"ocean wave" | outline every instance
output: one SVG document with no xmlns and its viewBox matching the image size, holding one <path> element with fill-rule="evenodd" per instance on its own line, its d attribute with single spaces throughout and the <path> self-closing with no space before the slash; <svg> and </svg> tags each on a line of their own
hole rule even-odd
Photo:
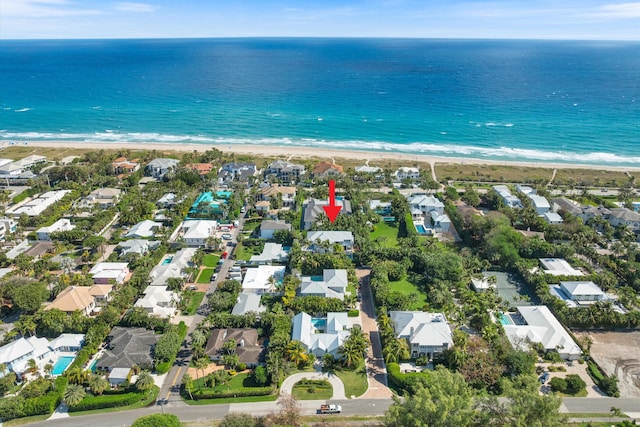
<svg viewBox="0 0 640 427">
<path fill-rule="evenodd" d="M 32 108 L 20 108 L 22 109 L 17 109 L 13 111 L 15 112 L 26 112 L 32 110 Z"/>
<path fill-rule="evenodd" d="M 621 154 L 594 151 L 590 152 L 548 151 L 534 149 L 503 147 L 505 146 L 487 147 L 421 142 L 416 142 L 404 144 L 381 141 L 341 140 L 336 141 L 313 138 L 236 138 L 214 137 L 202 135 L 174 135 L 155 133 L 119 133 L 109 129 L 103 132 L 89 133 L 49 133 L 0 131 L 0 141 L 56 141 L 81 142 L 98 142 L 108 144 L 139 143 L 163 143 L 167 144 L 186 143 L 218 145 L 261 145 L 344 150 L 379 152 L 395 152 L 404 154 L 475 158 L 495 160 L 514 160 L 527 162 L 593 164 L 630 165 L 640 165 L 640 156 L 628 156 Z"/>
</svg>

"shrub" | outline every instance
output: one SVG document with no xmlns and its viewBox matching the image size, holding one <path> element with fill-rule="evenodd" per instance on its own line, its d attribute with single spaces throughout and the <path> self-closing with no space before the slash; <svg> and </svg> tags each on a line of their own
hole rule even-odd
<svg viewBox="0 0 640 427">
<path fill-rule="evenodd" d="M 219 425 L 219 427 L 256 427 L 258 424 L 256 419 L 252 415 L 243 413 L 230 413 L 225 416 Z"/>
<path fill-rule="evenodd" d="M 131 427 L 180 427 L 180 422 L 179 418 L 175 415 L 171 414 L 151 414 L 153 415 L 144 416 L 139 418 L 134 421 Z"/>
<path fill-rule="evenodd" d="M 565 379 L 563 378 L 555 377 L 550 380 L 550 385 L 553 391 L 556 391 L 564 393 L 567 392 L 567 383 Z"/>
<path fill-rule="evenodd" d="M 348 311 L 348 317 L 358 317 L 359 315 L 359 310 L 355 309 L 353 309 Z"/>
<path fill-rule="evenodd" d="M 138 393 L 130 392 L 130 393 L 111 395 L 106 395 L 98 396 L 88 395 L 76 406 L 69 408 L 69 412 L 74 412 L 117 407 L 121 407 L 131 405 L 140 401 L 146 396 L 146 393 Z"/>
<path fill-rule="evenodd" d="M 568 374 L 565 379 L 567 388 L 567 393 L 574 394 L 578 393 L 581 391 L 586 389 L 586 384 L 579 375 L 575 374 Z"/>
<path fill-rule="evenodd" d="M 259 366 L 254 369 L 253 375 L 255 383 L 262 386 L 267 384 L 268 377 L 267 375 L 266 368 L 263 366 Z"/>
<path fill-rule="evenodd" d="M 247 369 L 247 365 L 244 363 L 239 363 L 236 367 L 238 371 L 243 371 Z"/>
</svg>

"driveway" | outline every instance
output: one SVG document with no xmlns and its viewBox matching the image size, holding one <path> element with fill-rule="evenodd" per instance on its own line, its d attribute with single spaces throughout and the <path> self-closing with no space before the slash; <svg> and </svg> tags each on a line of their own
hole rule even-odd
<svg viewBox="0 0 640 427">
<path fill-rule="evenodd" d="M 366 269 L 357 269 L 356 272 L 359 280 L 362 299 L 360 306 L 360 318 L 364 333 L 369 337 L 371 343 L 368 350 L 366 361 L 367 368 L 368 390 L 359 398 L 366 399 L 390 399 L 393 394 L 387 385 L 387 377 L 386 366 L 382 354 L 382 348 L 375 313 L 373 298 L 369 284 L 369 278 L 370 270 Z"/>
<path fill-rule="evenodd" d="M 547 368 L 553 364 L 549 363 L 536 363 L 536 366 L 542 366 L 549 375 L 546 385 L 541 387 L 541 392 L 549 392 L 550 390 L 549 381 L 553 378 L 557 377 L 564 378 L 570 374 L 577 374 L 586 383 L 587 395 L 586 397 L 592 398 L 607 397 L 595 384 L 587 372 L 587 364 L 579 364 L 576 360 L 570 364 L 566 363 L 559 365 L 566 368 L 566 372 L 549 372 Z"/>
<path fill-rule="evenodd" d="M 310 372 L 308 373 L 300 373 L 292 375 L 286 378 L 282 384 L 280 390 L 280 394 L 285 393 L 291 395 L 293 387 L 296 383 L 304 379 L 321 379 L 329 381 L 333 388 L 332 400 L 346 400 L 344 385 L 340 379 L 335 374 L 324 372 Z"/>
</svg>

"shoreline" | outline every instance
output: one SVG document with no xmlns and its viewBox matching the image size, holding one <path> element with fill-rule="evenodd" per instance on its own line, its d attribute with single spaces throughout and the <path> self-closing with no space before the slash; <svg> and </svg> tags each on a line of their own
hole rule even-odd
<svg viewBox="0 0 640 427">
<path fill-rule="evenodd" d="M 263 145 L 206 144 L 184 143 L 160 143 L 156 142 L 142 143 L 111 143 L 84 141 L 34 141 L 29 143 L 25 146 L 41 148 L 74 148 L 95 150 L 108 149 L 153 150 L 162 151 L 189 152 L 193 151 L 204 152 L 214 148 L 225 153 L 231 153 L 281 158 L 302 159 L 315 157 L 319 158 L 336 159 L 361 160 L 363 165 L 369 161 L 374 167 L 376 161 L 422 162 L 432 165 L 437 164 L 495 165 L 549 169 L 572 169 L 610 171 L 640 171 L 640 167 L 611 165 L 572 164 L 568 163 L 523 161 L 499 160 L 459 157 L 451 157 L 390 152 L 373 152 L 319 148 L 286 146 Z M 26 147 L 21 144 L 16 144 L 15 147 Z M 8 148 L 13 146 L 4 146 Z"/>
</svg>

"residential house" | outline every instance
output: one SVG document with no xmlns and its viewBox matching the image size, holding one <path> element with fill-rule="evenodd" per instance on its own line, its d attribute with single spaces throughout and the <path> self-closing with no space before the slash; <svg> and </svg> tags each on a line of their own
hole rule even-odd
<svg viewBox="0 0 640 427">
<path fill-rule="evenodd" d="M 326 161 L 322 161 L 316 165 L 313 169 L 313 174 L 314 178 L 318 178 L 325 179 L 329 178 L 338 177 L 344 175 L 344 171 L 342 166 Z"/>
<path fill-rule="evenodd" d="M 141 369 L 152 370 L 154 365 L 153 353 L 154 347 L 161 335 L 157 335 L 152 331 L 139 327 L 122 327 L 116 326 L 111 331 L 106 340 L 106 347 L 102 356 L 97 362 L 96 367 L 99 370 L 105 370 L 110 372 L 115 368 L 126 368 L 130 369 L 136 366 Z"/>
<path fill-rule="evenodd" d="M 39 164 L 46 163 L 46 157 L 37 155 L 30 155 L 22 159 L 3 164 L 0 168 L 0 175 L 21 175 L 29 169 Z"/>
<path fill-rule="evenodd" d="M 356 173 L 365 174 L 378 174 L 383 172 L 382 168 L 378 167 L 374 167 L 366 165 L 361 165 L 363 166 L 358 166 L 354 169 Z"/>
<path fill-rule="evenodd" d="M 534 194 L 527 194 L 527 196 L 531 202 L 533 207 L 538 215 L 541 216 L 549 212 L 551 208 L 549 201 L 545 197 Z"/>
<path fill-rule="evenodd" d="M 6 217 L 2 217 L 1 219 L 0 217 L 0 240 L 4 240 L 6 234 L 12 234 L 16 231 L 17 227 L 17 223 L 14 219 Z"/>
<path fill-rule="evenodd" d="M 301 342 L 305 349 L 310 353 L 314 354 L 318 359 L 322 358 L 325 354 L 331 354 L 335 357 L 338 357 L 338 350 L 345 340 L 350 334 L 351 327 L 349 322 L 347 313 L 328 312 L 326 318 L 313 318 L 305 312 L 301 312 L 294 316 L 292 324 L 292 334 L 291 339 Z"/>
<path fill-rule="evenodd" d="M 274 232 L 281 230 L 290 231 L 292 227 L 291 224 L 285 223 L 284 221 L 270 220 L 263 220 L 260 225 L 260 233 L 259 235 L 261 239 L 265 239 L 269 240 L 274 238 Z"/>
<path fill-rule="evenodd" d="M 56 338 L 49 342 L 49 346 L 52 351 L 57 352 L 76 352 L 80 350 L 84 342 L 85 336 L 84 334 L 79 334 L 63 333 Z"/>
<path fill-rule="evenodd" d="M 185 167 L 199 174 L 200 176 L 204 176 L 208 174 L 212 171 L 214 167 L 213 164 L 209 163 L 194 163 L 192 164 L 187 164 Z"/>
<path fill-rule="evenodd" d="M 157 158 L 148 163 L 146 167 L 145 171 L 147 175 L 157 179 L 161 179 L 170 171 L 174 170 L 179 164 L 179 160 L 168 158 Z"/>
<path fill-rule="evenodd" d="M 48 359 L 51 351 L 49 347 L 49 341 L 45 338 L 39 338 L 35 336 L 31 336 L 27 338 L 22 337 L 5 345 L 0 348 L 0 364 L 6 366 L 8 372 L 14 372 L 19 378 L 27 368 L 27 364 L 30 359 L 34 359 L 38 366 L 42 366 Z M 0 372 L 0 376 L 4 376 L 5 372 Z"/>
<path fill-rule="evenodd" d="M 95 205 L 105 209 L 111 207 L 115 206 L 119 201 L 121 196 L 121 190 L 114 188 L 100 188 L 93 191 L 79 203 L 80 206 L 87 207 L 91 207 Z"/>
<path fill-rule="evenodd" d="M 177 252 L 177 253 L 166 258 L 158 265 L 152 269 L 149 275 L 152 286 L 167 286 L 169 278 L 183 279 L 187 279 L 188 275 L 188 268 L 193 266 L 191 260 L 195 254 L 196 250 L 195 248 L 184 248 Z M 167 264 L 166 260 L 170 260 Z"/>
<path fill-rule="evenodd" d="M 67 195 L 71 193 L 71 190 L 57 190 L 46 192 L 33 199 L 18 204 L 6 210 L 7 215 L 11 215 L 12 217 L 16 218 L 23 214 L 31 217 L 38 216 L 48 208 L 65 197 Z"/>
<path fill-rule="evenodd" d="M 435 211 L 430 212 L 431 225 L 436 233 L 443 233 L 448 232 L 451 225 L 451 221 L 449 217 L 445 214 L 441 214 Z"/>
<path fill-rule="evenodd" d="M 61 218 L 49 226 L 45 226 L 40 228 L 36 231 L 36 239 L 44 241 L 50 241 L 53 233 L 73 230 L 76 226 L 71 224 L 70 220 L 65 218 Z"/>
<path fill-rule="evenodd" d="M 255 208 L 256 212 L 262 216 L 265 216 L 271 209 L 271 203 L 268 201 L 263 200 L 255 203 Z"/>
<path fill-rule="evenodd" d="M 390 311 L 389 314 L 395 333 L 397 337 L 407 339 L 409 344 L 410 352 L 412 358 L 425 357 L 431 360 L 435 354 L 442 353 L 453 345 L 452 333 L 449 325 L 445 317 L 442 313 L 428 313 L 420 311 Z"/>
<path fill-rule="evenodd" d="M 414 219 L 419 219 L 422 217 L 429 217 L 434 211 L 440 214 L 444 214 L 444 203 L 434 196 L 426 195 L 413 195 L 408 198 L 409 206 Z"/>
<path fill-rule="evenodd" d="M 391 202 L 384 202 L 377 200 L 369 200 L 369 210 L 374 211 L 377 215 L 387 216 L 391 215 L 392 210 L 392 206 Z"/>
<path fill-rule="evenodd" d="M 64 289 L 44 310 L 58 309 L 69 314 L 78 311 L 87 316 L 94 312 L 97 306 L 108 300 L 112 289 L 112 285 L 94 285 L 92 286 L 70 286 Z"/>
<path fill-rule="evenodd" d="M 251 328 L 230 328 L 226 329 L 213 329 L 205 347 L 205 352 L 212 361 L 219 361 L 222 357 L 225 342 L 232 340 L 236 343 L 236 347 L 235 351 L 238 357 L 239 362 L 247 365 L 247 367 L 253 368 L 263 363 L 265 348 L 259 337 L 257 329 Z"/>
<path fill-rule="evenodd" d="M 571 214 L 577 216 L 581 214 L 582 210 L 579 204 L 569 199 L 565 198 L 552 198 L 552 211 L 556 213 L 563 211 Z"/>
<path fill-rule="evenodd" d="M 543 219 L 549 224 L 553 225 L 554 224 L 562 224 L 564 221 L 562 217 L 562 216 L 555 212 L 546 212 L 546 213 L 542 215 Z"/>
<path fill-rule="evenodd" d="M 297 183 L 306 171 L 304 165 L 296 164 L 281 160 L 276 160 L 269 165 L 265 171 L 265 177 L 273 176 L 281 182 L 288 183 Z"/>
<path fill-rule="evenodd" d="M 261 304 L 261 295 L 252 293 L 247 293 L 241 292 L 238 296 L 237 301 L 232 310 L 231 314 L 236 315 L 241 315 L 246 314 L 250 312 L 254 312 L 258 314 L 266 311 L 266 307 Z"/>
<path fill-rule="evenodd" d="M 135 307 L 141 307 L 151 315 L 165 318 L 174 316 L 176 311 L 176 306 L 180 298 L 176 293 L 163 286 L 147 286 L 144 291 L 142 297 L 135 303 Z"/>
<path fill-rule="evenodd" d="M 490 289 L 495 289 L 496 287 L 495 283 L 488 278 L 490 277 L 484 277 L 480 278 L 472 278 L 471 281 L 472 288 L 479 293 L 485 292 Z"/>
<path fill-rule="evenodd" d="M 301 283 L 299 290 L 300 296 L 320 296 L 328 298 L 334 298 L 344 300 L 344 298 L 348 284 L 347 271 L 343 269 L 324 269 L 322 279 L 320 280 L 307 276 L 303 277 Z"/>
<path fill-rule="evenodd" d="M 205 247 L 207 243 L 207 240 L 213 236 L 218 227 L 217 221 L 211 220 L 189 220 L 182 223 L 181 229 L 183 239 L 187 246 L 192 247 Z"/>
<path fill-rule="evenodd" d="M 516 184 L 516 191 L 520 192 L 527 196 L 534 195 L 536 195 L 537 191 L 533 188 L 532 187 L 520 184 Z"/>
<path fill-rule="evenodd" d="M 88 272 L 93 278 L 94 284 L 106 284 L 115 283 L 119 284 L 123 283 L 129 273 L 128 263 L 124 262 L 99 262 Z"/>
<path fill-rule="evenodd" d="M 297 191 L 295 186 L 282 186 L 278 184 L 270 184 L 260 188 L 260 190 L 256 197 L 257 197 L 258 201 L 265 201 L 269 202 L 269 208 L 271 205 L 271 201 L 276 200 L 275 204 L 284 208 L 295 209 L 295 200 Z"/>
<path fill-rule="evenodd" d="M 529 351 L 531 343 L 541 344 L 546 351 L 557 351 L 563 359 L 576 360 L 582 355 L 582 351 L 557 319 L 546 306 L 520 306 L 517 313 L 509 313 L 510 322 L 503 322 L 503 327 L 506 335 L 513 347 L 525 351 Z"/>
<path fill-rule="evenodd" d="M 143 220 L 132 227 L 124 236 L 126 238 L 147 238 L 154 237 L 157 231 L 162 227 L 162 223 L 149 220 Z"/>
<path fill-rule="evenodd" d="M 223 183 L 228 182 L 234 180 L 244 181 L 248 181 L 251 176 L 256 176 L 257 172 L 257 168 L 255 163 L 247 162 L 230 162 L 223 165 L 220 171 L 219 180 L 221 179 Z"/>
<path fill-rule="evenodd" d="M 50 241 L 37 241 L 23 252 L 26 256 L 31 257 L 37 260 L 41 258 L 45 254 L 54 252 L 54 244 Z"/>
<path fill-rule="evenodd" d="M 288 257 L 288 253 L 283 249 L 283 245 L 269 242 L 267 242 L 264 247 L 260 255 L 252 255 L 249 261 L 252 264 L 261 264 L 263 265 L 275 263 L 281 263 L 286 261 Z"/>
<path fill-rule="evenodd" d="M 135 172 L 140 169 L 140 165 L 137 159 L 128 160 L 126 157 L 119 157 L 112 162 L 112 166 L 115 174 L 118 175 L 130 174 Z"/>
<path fill-rule="evenodd" d="M 596 206 L 583 206 L 581 213 L 577 215 L 582 219 L 585 224 L 597 217 L 602 218 L 608 221 L 611 214 L 611 210 L 602 206 L 594 207 Z"/>
<path fill-rule="evenodd" d="M 600 287 L 591 281 L 564 281 L 557 285 L 549 285 L 550 294 L 566 302 L 568 306 L 572 308 L 583 305 L 588 305 L 595 302 L 604 301 L 609 299 L 605 293 Z"/>
<path fill-rule="evenodd" d="M 275 291 L 277 283 L 281 283 L 284 277 L 285 271 L 285 266 L 270 266 L 262 265 L 256 268 L 247 268 L 242 284 L 242 291 L 246 293 L 254 293 L 258 294 L 269 293 Z"/>
<path fill-rule="evenodd" d="M 395 171 L 394 176 L 396 181 L 415 180 L 420 179 L 420 172 L 418 168 L 412 167 L 401 167 Z"/>
<path fill-rule="evenodd" d="M 308 199 L 303 204 L 303 230 L 309 230 L 313 225 L 321 214 L 326 214 L 323 207 L 329 206 L 329 200 Z M 341 207 L 339 214 L 342 215 L 349 215 L 352 213 L 352 209 L 350 201 L 339 196 L 335 197 L 335 205 Z"/>
<path fill-rule="evenodd" d="M 578 270 L 573 268 L 567 261 L 561 258 L 540 258 L 539 261 L 544 273 L 555 276 L 583 276 L 582 272 Z"/>
<path fill-rule="evenodd" d="M 117 246 L 121 258 L 123 258 L 130 254 L 135 254 L 139 256 L 144 256 L 150 251 L 154 250 L 162 243 L 159 241 L 151 241 L 143 239 L 131 239 L 124 241 L 120 242 Z"/>
<path fill-rule="evenodd" d="M 180 202 L 177 198 L 177 195 L 174 193 L 165 193 L 161 198 L 157 200 L 156 205 L 160 208 L 167 209 L 171 209 L 175 207 Z"/>
<path fill-rule="evenodd" d="M 495 185 L 492 190 L 496 191 L 502 200 L 505 206 L 512 208 L 523 208 L 522 203 L 518 197 L 514 196 L 506 185 Z"/>
<path fill-rule="evenodd" d="M 354 246 L 354 237 L 352 232 L 348 231 L 312 231 L 307 234 L 307 239 L 310 243 L 309 250 L 316 253 L 321 253 L 332 252 L 334 245 L 339 245 L 343 248 L 345 253 L 349 254 L 353 252 Z"/>
<path fill-rule="evenodd" d="M 634 211 L 627 208 L 615 208 L 610 210 L 609 220 L 610 224 L 614 227 L 625 226 L 629 229 L 635 233 L 640 233 L 640 213 Z"/>
</svg>

